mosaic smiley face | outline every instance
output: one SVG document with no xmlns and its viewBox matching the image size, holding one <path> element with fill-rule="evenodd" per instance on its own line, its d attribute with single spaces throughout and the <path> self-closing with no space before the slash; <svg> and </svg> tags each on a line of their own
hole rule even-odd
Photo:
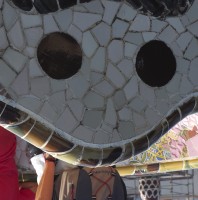
<svg viewBox="0 0 198 200">
<path fill-rule="evenodd" d="M 97 0 L 53 13 L 41 15 L 33 11 L 29 12 L 23 12 L 15 7 L 8 1 L 0 2 L 2 17 L 0 32 L 0 47 L 1 51 L 0 66 L 1 100 L 1 117 L 5 127 L 26 140 L 64 160 L 69 163 L 94 166 L 98 165 L 111 164 L 124 160 L 145 150 L 156 141 L 174 125 L 191 112 L 195 111 L 198 81 L 197 76 L 198 70 L 197 66 L 198 45 L 197 36 L 198 32 L 196 28 L 198 16 L 196 9 L 198 2 L 195 2 L 185 15 L 177 17 L 170 17 L 165 20 L 160 20 L 153 17 L 144 15 L 138 12 L 127 3 L 121 2 L 101 1 Z M 13 118 L 6 117 L 12 113 Z M 7 108 L 4 103 L 8 104 Z"/>
</svg>

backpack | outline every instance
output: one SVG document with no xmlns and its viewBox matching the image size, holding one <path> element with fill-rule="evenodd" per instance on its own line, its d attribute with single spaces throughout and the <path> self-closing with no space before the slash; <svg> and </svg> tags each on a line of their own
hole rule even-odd
<svg viewBox="0 0 198 200">
<path fill-rule="evenodd" d="M 59 194 L 57 199 L 62 200 L 127 200 L 126 188 L 124 183 L 122 179 L 118 173 L 115 168 L 109 167 L 100 167 L 98 168 L 79 168 L 71 169 L 64 171 L 62 175 L 57 179 L 60 179 L 56 181 L 56 186 L 59 190 Z"/>
</svg>

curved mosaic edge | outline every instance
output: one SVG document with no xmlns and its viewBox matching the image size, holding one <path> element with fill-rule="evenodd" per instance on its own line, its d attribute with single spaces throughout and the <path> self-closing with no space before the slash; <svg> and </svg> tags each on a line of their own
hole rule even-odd
<svg viewBox="0 0 198 200">
<path fill-rule="evenodd" d="M 145 135 L 135 140 L 126 143 L 121 146 L 97 148 L 80 145 L 75 144 L 70 141 L 59 136 L 58 132 L 47 126 L 38 121 L 27 113 L 16 108 L 8 99 L 4 99 L 4 101 L 0 101 L 0 124 L 5 128 L 21 138 L 36 146 L 44 151 L 48 152 L 57 158 L 71 164 L 76 165 L 87 166 L 92 167 L 109 165 L 113 165 L 117 163 L 128 159 L 146 150 L 165 134 L 176 124 L 188 115 L 197 112 L 198 97 L 192 97 L 184 103 L 179 106 L 172 112 L 158 125 L 152 130 Z"/>
<path fill-rule="evenodd" d="M 122 2 L 126 2 L 141 13 L 147 15 L 162 18 L 164 18 L 168 16 L 174 16 L 183 15 L 190 7 L 193 4 L 194 0 L 174 0 L 170 1 L 164 0 L 159 1 L 147 0 L 109 0 L 107 1 Z M 8 2 L 14 6 L 25 12 L 44 14 L 46 14 L 50 13 L 69 8 L 73 6 L 78 5 L 83 3 L 87 3 L 94 0 L 55 0 L 51 1 L 41 0 L 27 0 L 28 4 L 19 6 L 20 5 L 17 5 L 19 1 L 15 0 L 8 0 Z"/>
<path fill-rule="evenodd" d="M 146 164 L 133 166 L 129 166 L 117 167 L 116 168 L 118 172 L 121 176 L 125 176 L 136 175 L 138 176 L 148 174 L 146 175 L 153 174 L 158 174 L 172 172 L 177 171 L 181 171 L 194 169 L 198 169 L 198 158 L 193 158 L 195 159 L 177 160 L 179 161 L 164 162 L 160 163 Z"/>
</svg>

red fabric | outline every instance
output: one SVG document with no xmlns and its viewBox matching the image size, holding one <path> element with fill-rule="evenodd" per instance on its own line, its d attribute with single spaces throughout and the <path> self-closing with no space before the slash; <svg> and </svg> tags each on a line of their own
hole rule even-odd
<svg viewBox="0 0 198 200">
<path fill-rule="evenodd" d="M 16 146 L 16 138 L 13 134 L 1 127 L 0 128 L 0 200 L 34 200 L 35 196 L 33 192 L 29 190 L 22 190 L 20 193 L 19 190 L 18 177 L 18 173 L 14 158 L 15 154 Z"/>
<path fill-rule="evenodd" d="M 35 199 L 35 195 L 31 190 L 27 189 L 21 189 L 19 195 L 19 200 L 34 200 Z"/>
</svg>

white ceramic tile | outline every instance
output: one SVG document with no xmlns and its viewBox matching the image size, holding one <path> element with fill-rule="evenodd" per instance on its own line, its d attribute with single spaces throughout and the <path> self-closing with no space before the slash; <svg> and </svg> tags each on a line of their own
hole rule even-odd
<svg viewBox="0 0 198 200">
<path fill-rule="evenodd" d="M 142 128 L 146 126 L 146 122 L 145 118 L 141 115 L 137 113 L 133 112 L 133 121 L 135 125 L 136 130 L 137 129 Z"/>
<path fill-rule="evenodd" d="M 176 41 L 172 42 L 169 46 L 169 47 L 172 51 L 175 57 L 183 57 L 183 52 L 180 47 Z"/>
<path fill-rule="evenodd" d="M 89 84 L 87 80 L 81 75 L 80 74 L 76 76 L 75 76 L 68 80 L 68 84 L 71 91 L 73 92 L 74 96 L 78 97 L 79 98 L 83 97 L 89 88 Z"/>
<path fill-rule="evenodd" d="M 86 32 L 83 34 L 82 47 L 83 51 L 87 57 L 89 57 L 93 56 L 94 53 L 98 47 L 98 44 L 97 43 L 90 32 L 88 32 L 90 31 Z"/>
<path fill-rule="evenodd" d="M 75 119 L 73 115 L 68 108 L 66 108 L 62 115 L 60 117 L 55 124 L 56 126 L 62 130 L 63 130 L 67 133 L 69 133 L 73 131 L 78 125 L 79 124 L 76 119 Z"/>
<path fill-rule="evenodd" d="M 101 130 L 99 131 L 95 134 L 94 141 L 95 144 L 104 144 L 108 143 L 108 142 L 110 138 L 109 134 L 105 133 L 105 132 Z"/>
<path fill-rule="evenodd" d="M 56 119 L 57 121 L 58 115 L 55 111 L 53 107 L 47 102 L 46 101 L 39 112 L 39 115 L 50 122 L 50 123 L 54 123 L 55 121 Z"/>
<path fill-rule="evenodd" d="M 132 58 L 133 58 L 135 53 L 137 49 L 137 45 L 132 44 L 127 42 L 125 42 L 124 53 L 125 57 Z"/>
<path fill-rule="evenodd" d="M 5 0 L 0 0 L 0 8 L 2 8 L 3 2 Z"/>
<path fill-rule="evenodd" d="M 103 78 L 103 74 L 98 73 L 96 72 L 92 72 L 91 75 L 90 79 L 91 83 L 91 85 L 95 85 L 100 82 L 101 82 L 101 81 Z"/>
<path fill-rule="evenodd" d="M 72 19 L 72 10 L 68 9 L 67 9 L 57 12 L 54 13 L 54 18 L 58 25 L 61 31 L 66 31 L 69 27 L 70 23 L 71 25 Z"/>
<path fill-rule="evenodd" d="M 102 95 L 96 94 L 97 93 L 91 91 L 91 92 L 88 93 L 83 100 L 86 107 L 90 109 L 99 109 L 104 108 L 105 103 L 104 98 L 105 97 L 100 96 Z"/>
<path fill-rule="evenodd" d="M 6 29 L 8 30 L 13 26 L 17 19 L 18 18 L 16 10 L 9 5 L 5 0 L 4 2 L 3 10 L 2 12 L 4 23 Z"/>
<path fill-rule="evenodd" d="M 181 49 L 182 50 L 184 51 L 187 47 L 192 39 L 193 36 L 188 32 L 184 32 L 186 33 L 182 33 L 179 37 L 178 36 L 177 43 Z"/>
<path fill-rule="evenodd" d="M 39 78 L 35 78 L 31 80 L 31 93 L 37 96 L 38 97 L 43 98 L 45 94 L 46 95 L 49 94 L 50 90 L 50 86 L 48 77 L 37 77 Z"/>
<path fill-rule="evenodd" d="M 158 33 L 152 32 L 143 32 L 142 34 L 145 42 L 150 42 L 148 41 L 154 40 L 157 34 Z"/>
<path fill-rule="evenodd" d="M 44 76 L 44 72 L 40 66 L 36 58 L 34 58 L 30 60 L 29 65 L 29 76 L 32 78 Z"/>
<path fill-rule="evenodd" d="M 103 21 L 110 25 L 112 24 L 113 20 L 116 15 L 120 5 L 120 3 L 116 2 L 105 1 L 103 2 L 105 9 L 105 11 L 103 17 Z"/>
<path fill-rule="evenodd" d="M 62 80 L 50 79 L 50 84 L 52 92 L 52 93 L 64 90 L 66 89 L 66 84 L 65 80 Z"/>
<path fill-rule="evenodd" d="M 109 64 L 107 68 L 106 76 L 108 80 L 110 80 L 113 84 L 114 85 L 118 88 L 122 88 L 124 85 L 126 81 L 124 77 L 121 73 L 116 67 L 111 64 Z"/>
<path fill-rule="evenodd" d="M 3 18 L 1 10 L 0 11 L 0 28 L 3 24 Z"/>
<path fill-rule="evenodd" d="M 0 39 L 1 37 L 0 44 L 0 53 L 4 51 L 8 46 L 9 45 L 8 42 L 5 29 L 6 28 L 2 27 L 0 29 Z"/>
<path fill-rule="evenodd" d="M 23 52 L 24 55 L 30 58 L 33 58 L 35 56 L 36 52 L 36 48 L 34 48 L 26 46 Z"/>
<path fill-rule="evenodd" d="M 142 98 L 143 99 L 149 104 L 147 105 L 154 106 L 156 102 L 156 97 L 154 92 L 154 88 L 151 87 L 141 82 L 140 81 L 139 87 L 140 85 L 140 95 Z"/>
<path fill-rule="evenodd" d="M 21 26 L 19 21 L 17 21 L 12 27 L 9 31 L 7 35 L 10 41 L 10 44 L 16 48 L 20 50 L 22 50 L 24 48 L 25 44 L 25 43 L 22 31 Z"/>
<path fill-rule="evenodd" d="M 169 19 L 168 17 L 166 21 L 179 33 L 181 33 L 185 31 L 185 27 L 183 25 L 180 20 L 180 18 L 176 17 L 170 17 Z"/>
<path fill-rule="evenodd" d="M 17 74 L 11 69 L 9 67 L 1 58 L 0 60 L 0 72 L 1 70 L 0 77 L 0 82 L 3 86 L 7 88 L 13 81 L 14 80 L 15 80 Z"/>
<path fill-rule="evenodd" d="M 122 138 L 123 139 L 129 139 L 135 136 L 134 124 L 131 122 L 125 122 L 123 121 L 119 123 L 118 131 Z"/>
<path fill-rule="evenodd" d="M 128 5 L 124 3 L 120 9 L 118 13 L 117 17 L 123 19 L 121 20 L 132 21 L 134 19 L 137 13 L 137 11 L 130 6 L 128 6 Z"/>
<path fill-rule="evenodd" d="M 100 47 L 95 54 L 91 60 L 91 70 L 94 71 L 102 73 L 104 73 L 106 68 L 106 49 L 102 47 Z"/>
<path fill-rule="evenodd" d="M 167 101 L 162 101 L 158 100 L 156 106 L 157 111 L 162 115 L 167 115 L 167 113 L 170 109 L 170 107 L 169 103 L 165 102 Z"/>
<path fill-rule="evenodd" d="M 92 29 L 92 31 L 98 42 L 100 46 L 105 46 L 109 43 L 111 34 L 111 30 L 110 26 L 103 22 L 101 22 L 101 23 L 96 26 L 96 27 Z"/>
<path fill-rule="evenodd" d="M 150 21 L 149 17 L 144 15 L 138 14 L 135 18 L 131 25 L 129 29 L 131 31 L 138 31 L 140 32 L 145 31 L 149 31 L 150 29 Z"/>
<path fill-rule="evenodd" d="M 128 78 L 129 78 L 131 77 L 133 73 L 135 68 L 133 67 L 135 67 L 132 61 L 133 60 L 123 59 L 117 66 L 120 71 Z"/>
<path fill-rule="evenodd" d="M 198 56 L 198 40 L 194 38 L 193 38 L 190 43 L 185 52 L 184 57 L 190 60 L 191 60 L 196 57 Z"/>
<path fill-rule="evenodd" d="M 66 100 L 65 91 L 61 91 L 59 92 L 54 93 L 49 97 L 48 101 L 49 103 L 56 112 L 57 113 L 59 114 L 62 113 L 62 112 L 66 105 Z"/>
<path fill-rule="evenodd" d="M 132 43 L 138 45 L 138 46 L 142 44 L 144 41 L 141 33 L 132 32 L 128 32 L 124 38 L 124 40 L 130 43 Z"/>
<path fill-rule="evenodd" d="M 72 133 L 72 137 L 73 135 L 74 137 L 86 142 L 92 142 L 93 138 L 94 132 L 86 127 L 82 126 L 80 126 Z"/>
<path fill-rule="evenodd" d="M 50 14 L 46 15 L 43 16 L 43 21 L 44 33 L 47 34 L 54 32 L 59 32 L 59 29 L 52 15 Z"/>
<path fill-rule="evenodd" d="M 20 96 L 21 95 L 25 95 L 29 93 L 29 87 L 28 72 L 27 68 L 24 68 L 21 72 L 16 78 L 14 82 L 12 84 L 12 86 L 11 86 L 15 93 Z"/>
<path fill-rule="evenodd" d="M 82 37 L 83 35 L 79 28 L 75 27 L 77 26 L 71 25 L 68 30 L 68 34 L 70 35 L 77 40 L 78 43 L 82 43 Z"/>
<path fill-rule="evenodd" d="M 189 70 L 190 61 L 187 60 L 183 58 L 177 58 L 177 71 L 183 74 L 187 74 Z"/>
<path fill-rule="evenodd" d="M 28 109 L 36 113 L 38 113 L 39 112 L 41 107 L 43 103 L 40 99 L 34 96 L 28 95 L 24 96 L 23 96 L 18 99 L 17 102 L 18 103 Z"/>
<path fill-rule="evenodd" d="M 115 90 L 115 89 L 108 81 L 104 80 L 98 84 L 94 87 L 94 90 L 102 95 L 102 96 L 107 97 L 112 95 Z"/>
<path fill-rule="evenodd" d="M 117 115 L 113 101 L 110 99 L 108 99 L 106 107 L 106 111 L 104 121 L 108 124 L 113 125 L 111 126 L 116 126 L 117 122 Z"/>
<path fill-rule="evenodd" d="M 189 78 L 196 87 L 198 84 L 198 80 L 197 76 L 198 70 L 197 64 L 198 62 L 198 58 L 195 58 L 191 63 L 190 65 Z"/>
<path fill-rule="evenodd" d="M 43 36 L 43 29 L 40 27 L 33 27 L 35 28 L 30 28 L 25 30 L 25 35 L 28 45 L 28 46 L 37 48 L 41 39 Z"/>
<path fill-rule="evenodd" d="M 183 76 L 181 80 L 180 89 L 180 94 L 188 94 L 192 92 L 194 88 L 190 81 L 188 80 L 187 76 Z"/>
<path fill-rule="evenodd" d="M 180 16 L 181 23 L 186 27 L 187 26 L 191 23 L 190 22 L 187 16 L 188 15 L 182 15 L 184 16 Z"/>
<path fill-rule="evenodd" d="M 108 134 L 112 135 L 113 129 L 114 129 L 113 126 L 104 122 L 103 122 L 101 127 L 101 131 L 102 130 Z"/>
<path fill-rule="evenodd" d="M 111 140 L 112 144 L 114 142 L 118 142 L 122 140 L 117 130 L 115 129 L 114 128 Z"/>
<path fill-rule="evenodd" d="M 198 18 L 198 14 L 197 10 L 198 6 L 198 1 L 194 1 L 193 3 L 193 7 L 192 5 L 186 14 L 190 22 L 191 23 L 197 20 Z"/>
<path fill-rule="evenodd" d="M 83 57 L 82 63 L 80 71 L 87 81 L 91 80 L 90 79 L 91 73 L 90 63 L 90 59 L 89 59 L 85 57 Z"/>
<path fill-rule="evenodd" d="M 168 24 L 167 22 L 156 19 L 153 19 L 151 23 L 151 31 L 155 32 L 159 32 L 158 33 L 162 31 Z"/>
<path fill-rule="evenodd" d="M 118 90 L 114 95 L 112 99 L 114 103 L 114 105 L 117 111 L 118 110 L 119 110 L 123 108 L 127 102 L 127 100 L 125 96 L 125 94 L 122 90 Z"/>
<path fill-rule="evenodd" d="M 156 88 L 155 91 L 156 96 L 158 100 L 167 100 L 169 98 L 166 89 L 165 91 L 163 87 L 159 87 L 161 88 Z"/>
<path fill-rule="evenodd" d="M 129 105 L 131 109 L 139 113 L 140 113 L 145 109 L 147 105 L 141 98 L 137 96 L 137 97 L 134 98 Z"/>
<path fill-rule="evenodd" d="M 123 38 L 129 26 L 130 25 L 126 22 L 122 21 L 118 19 L 116 19 L 112 26 L 112 37 L 115 38 Z"/>
<path fill-rule="evenodd" d="M 75 11 L 84 13 L 88 11 L 84 6 L 84 4 L 78 4 L 74 6 L 73 7 L 74 12 Z"/>
<path fill-rule="evenodd" d="M 73 99 L 75 100 L 72 100 L 68 101 L 68 105 L 70 108 L 70 109 L 76 118 L 77 119 L 80 121 L 81 120 L 84 113 L 84 106 L 81 101 L 77 100 Z"/>
<path fill-rule="evenodd" d="M 170 93 L 174 94 L 178 92 L 179 91 L 179 87 L 181 79 L 181 75 L 179 74 L 175 74 L 171 81 L 169 81 L 169 82 L 166 86 L 167 91 Z"/>
<path fill-rule="evenodd" d="M 29 28 L 40 26 L 42 26 L 42 19 L 41 15 L 30 15 L 22 13 L 21 14 L 21 19 L 22 25 L 24 29 Z"/>
<path fill-rule="evenodd" d="M 147 108 L 145 112 L 145 116 L 147 120 L 151 127 L 154 126 L 156 126 L 156 124 L 159 124 L 160 119 L 161 121 L 161 116 L 156 112 L 158 111 L 155 111 L 149 108 Z"/>
<path fill-rule="evenodd" d="M 10 48 L 8 48 L 3 56 L 3 58 L 16 72 L 20 72 L 25 65 L 26 61 L 27 61 L 27 57 L 26 57 L 22 54 L 17 51 L 14 50 Z"/>
<path fill-rule="evenodd" d="M 124 46 L 122 41 L 120 40 L 114 40 L 109 44 L 108 49 L 108 58 L 114 63 L 116 63 L 120 61 L 123 57 L 124 51 L 123 53 L 124 49 Z"/>
<path fill-rule="evenodd" d="M 178 35 L 178 33 L 170 26 L 166 27 L 159 35 L 158 38 L 168 44 L 170 44 L 175 40 Z"/>
<path fill-rule="evenodd" d="M 119 118 L 121 121 L 131 121 L 132 119 L 132 113 L 130 109 L 125 107 L 125 108 L 122 109 L 118 112 Z"/>
<path fill-rule="evenodd" d="M 103 111 L 91 110 L 86 110 L 84 115 L 82 123 L 83 123 L 83 125 L 94 129 L 99 128 L 102 122 L 103 118 Z"/>
<path fill-rule="evenodd" d="M 73 20 L 73 24 L 75 25 L 82 31 L 88 30 L 90 28 L 95 24 L 100 21 L 101 21 L 102 16 L 98 14 L 87 13 L 75 12 L 74 11 Z"/>
<path fill-rule="evenodd" d="M 197 37 L 198 37 L 198 21 L 196 21 L 196 22 L 192 24 L 187 27 L 190 32 Z"/>
<path fill-rule="evenodd" d="M 89 12 L 98 14 L 102 14 L 104 10 L 102 5 L 100 1 L 91 1 L 91 2 L 83 4 L 83 5 Z"/>
<path fill-rule="evenodd" d="M 138 94 L 138 81 L 136 77 L 134 75 L 126 85 L 124 88 L 124 92 L 126 97 L 128 101 L 130 100 Z"/>
</svg>

